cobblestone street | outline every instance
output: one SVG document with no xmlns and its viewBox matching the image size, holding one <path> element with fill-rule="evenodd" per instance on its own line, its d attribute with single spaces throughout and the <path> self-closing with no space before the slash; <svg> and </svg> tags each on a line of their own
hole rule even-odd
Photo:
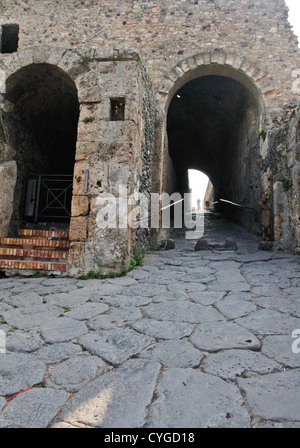
<svg viewBox="0 0 300 448">
<path fill-rule="evenodd" d="M 185 241 L 183 232 L 174 236 L 177 249 L 147 254 L 143 264 L 124 277 L 101 280 L 82 280 L 66 278 L 0 278 L 0 328 L 6 335 L 6 354 L 0 354 L 0 427 L 82 427 L 131 428 L 284 427 L 300 427 L 300 355 L 296 339 L 292 337 L 294 331 L 300 329 L 300 256 L 280 251 L 258 251 L 259 241 L 240 228 L 221 220 L 211 219 L 206 229 L 206 237 L 210 240 L 223 242 L 226 237 L 235 238 L 239 251 L 193 251 L 195 241 Z"/>
</svg>

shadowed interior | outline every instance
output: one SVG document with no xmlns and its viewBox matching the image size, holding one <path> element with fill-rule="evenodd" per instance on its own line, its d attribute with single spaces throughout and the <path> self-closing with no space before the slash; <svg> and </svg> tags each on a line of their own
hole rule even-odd
<svg viewBox="0 0 300 448">
<path fill-rule="evenodd" d="M 172 171 L 177 179 L 172 179 L 173 189 L 177 188 L 180 193 L 188 192 L 188 168 L 202 171 L 210 178 L 214 186 L 214 192 L 215 200 L 223 199 L 235 202 L 249 207 L 243 209 L 224 204 L 219 209 L 232 220 L 258 233 L 260 232 L 260 214 L 259 203 L 261 191 L 260 184 L 260 174 L 258 162 L 260 149 L 259 138 L 260 109 L 257 101 L 249 90 L 238 81 L 224 76 L 211 75 L 193 79 L 178 90 L 169 105 L 167 124 L 168 144 L 171 168 L 168 177 Z"/>
</svg>

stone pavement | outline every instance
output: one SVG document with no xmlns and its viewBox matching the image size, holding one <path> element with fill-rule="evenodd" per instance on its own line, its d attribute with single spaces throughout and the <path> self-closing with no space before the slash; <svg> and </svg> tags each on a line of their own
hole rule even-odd
<svg viewBox="0 0 300 448">
<path fill-rule="evenodd" d="M 86 281 L 64 278 L 6 278 L 0 280 L 0 328 L 6 335 L 6 354 L 0 354 L 0 427 L 57 427 L 154 428 L 261 427 L 300 427 L 300 354 L 297 349 L 300 345 L 291 335 L 300 327 L 300 257 L 289 253 L 257 251 L 258 241 L 243 230 L 224 221 L 211 219 L 206 231 L 208 238 L 222 241 L 227 236 L 235 238 L 238 245 L 238 252 L 192 251 L 196 241 L 186 241 L 182 232 L 175 235 L 177 249 L 147 254 L 143 265 L 122 278 Z M 27 389 L 28 390 L 7 401 L 11 397 Z"/>
</svg>

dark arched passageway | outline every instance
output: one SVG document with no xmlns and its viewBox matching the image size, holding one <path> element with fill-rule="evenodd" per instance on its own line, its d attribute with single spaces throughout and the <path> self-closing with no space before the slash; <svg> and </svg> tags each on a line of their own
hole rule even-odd
<svg viewBox="0 0 300 448">
<path fill-rule="evenodd" d="M 11 76 L 7 82 L 5 122 L 8 136 L 8 142 L 17 163 L 18 174 L 14 200 L 14 208 L 12 222 L 17 222 L 24 219 L 24 197 L 26 193 L 27 179 L 33 179 L 40 175 L 69 175 L 68 179 L 72 177 L 74 168 L 79 112 L 79 104 L 76 86 L 69 76 L 57 67 L 47 64 L 33 64 L 23 68 Z M 52 212 L 46 211 L 45 215 L 54 215 L 44 219 L 42 215 L 38 220 L 59 221 L 61 212 L 54 208 Z M 63 193 L 59 198 L 60 202 L 67 201 L 66 207 L 70 209 L 72 193 L 71 186 L 65 198 Z M 65 187 L 64 181 L 60 181 L 56 188 Z M 49 200 L 50 204 L 55 207 L 59 203 Z M 51 187 L 57 186 L 53 182 Z M 50 199 L 54 197 L 50 192 Z M 45 190 L 44 195 L 49 193 Z M 43 203 L 40 210 L 44 207 Z"/>
<path fill-rule="evenodd" d="M 168 148 L 176 179 L 176 183 L 179 193 L 188 192 L 188 169 L 200 170 L 209 176 L 214 186 L 214 200 L 224 199 L 241 204 L 250 208 L 238 208 L 225 203 L 219 204 L 219 209 L 230 219 L 257 233 L 260 233 L 260 215 L 259 204 L 261 192 L 260 183 L 260 172 L 258 163 L 260 147 L 258 130 L 260 126 L 260 106 L 250 91 L 238 81 L 224 76 L 210 75 L 194 79 L 179 89 L 173 97 L 169 107 L 167 121 Z"/>
</svg>

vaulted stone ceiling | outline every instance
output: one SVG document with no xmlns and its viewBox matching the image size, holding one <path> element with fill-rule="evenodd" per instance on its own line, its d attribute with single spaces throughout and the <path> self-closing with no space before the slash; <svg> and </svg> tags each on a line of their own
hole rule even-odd
<svg viewBox="0 0 300 448">
<path fill-rule="evenodd" d="M 186 189 L 186 173 L 188 169 L 195 169 L 203 171 L 215 182 L 219 182 L 219 178 L 223 175 L 226 165 L 230 159 L 232 141 L 233 141 L 245 114 L 246 110 L 250 103 L 250 96 L 246 88 L 241 84 L 229 78 L 220 76 L 205 76 L 193 80 L 182 87 L 174 96 L 169 108 L 168 117 L 168 132 L 169 152 L 174 164 L 179 182 Z"/>
</svg>

